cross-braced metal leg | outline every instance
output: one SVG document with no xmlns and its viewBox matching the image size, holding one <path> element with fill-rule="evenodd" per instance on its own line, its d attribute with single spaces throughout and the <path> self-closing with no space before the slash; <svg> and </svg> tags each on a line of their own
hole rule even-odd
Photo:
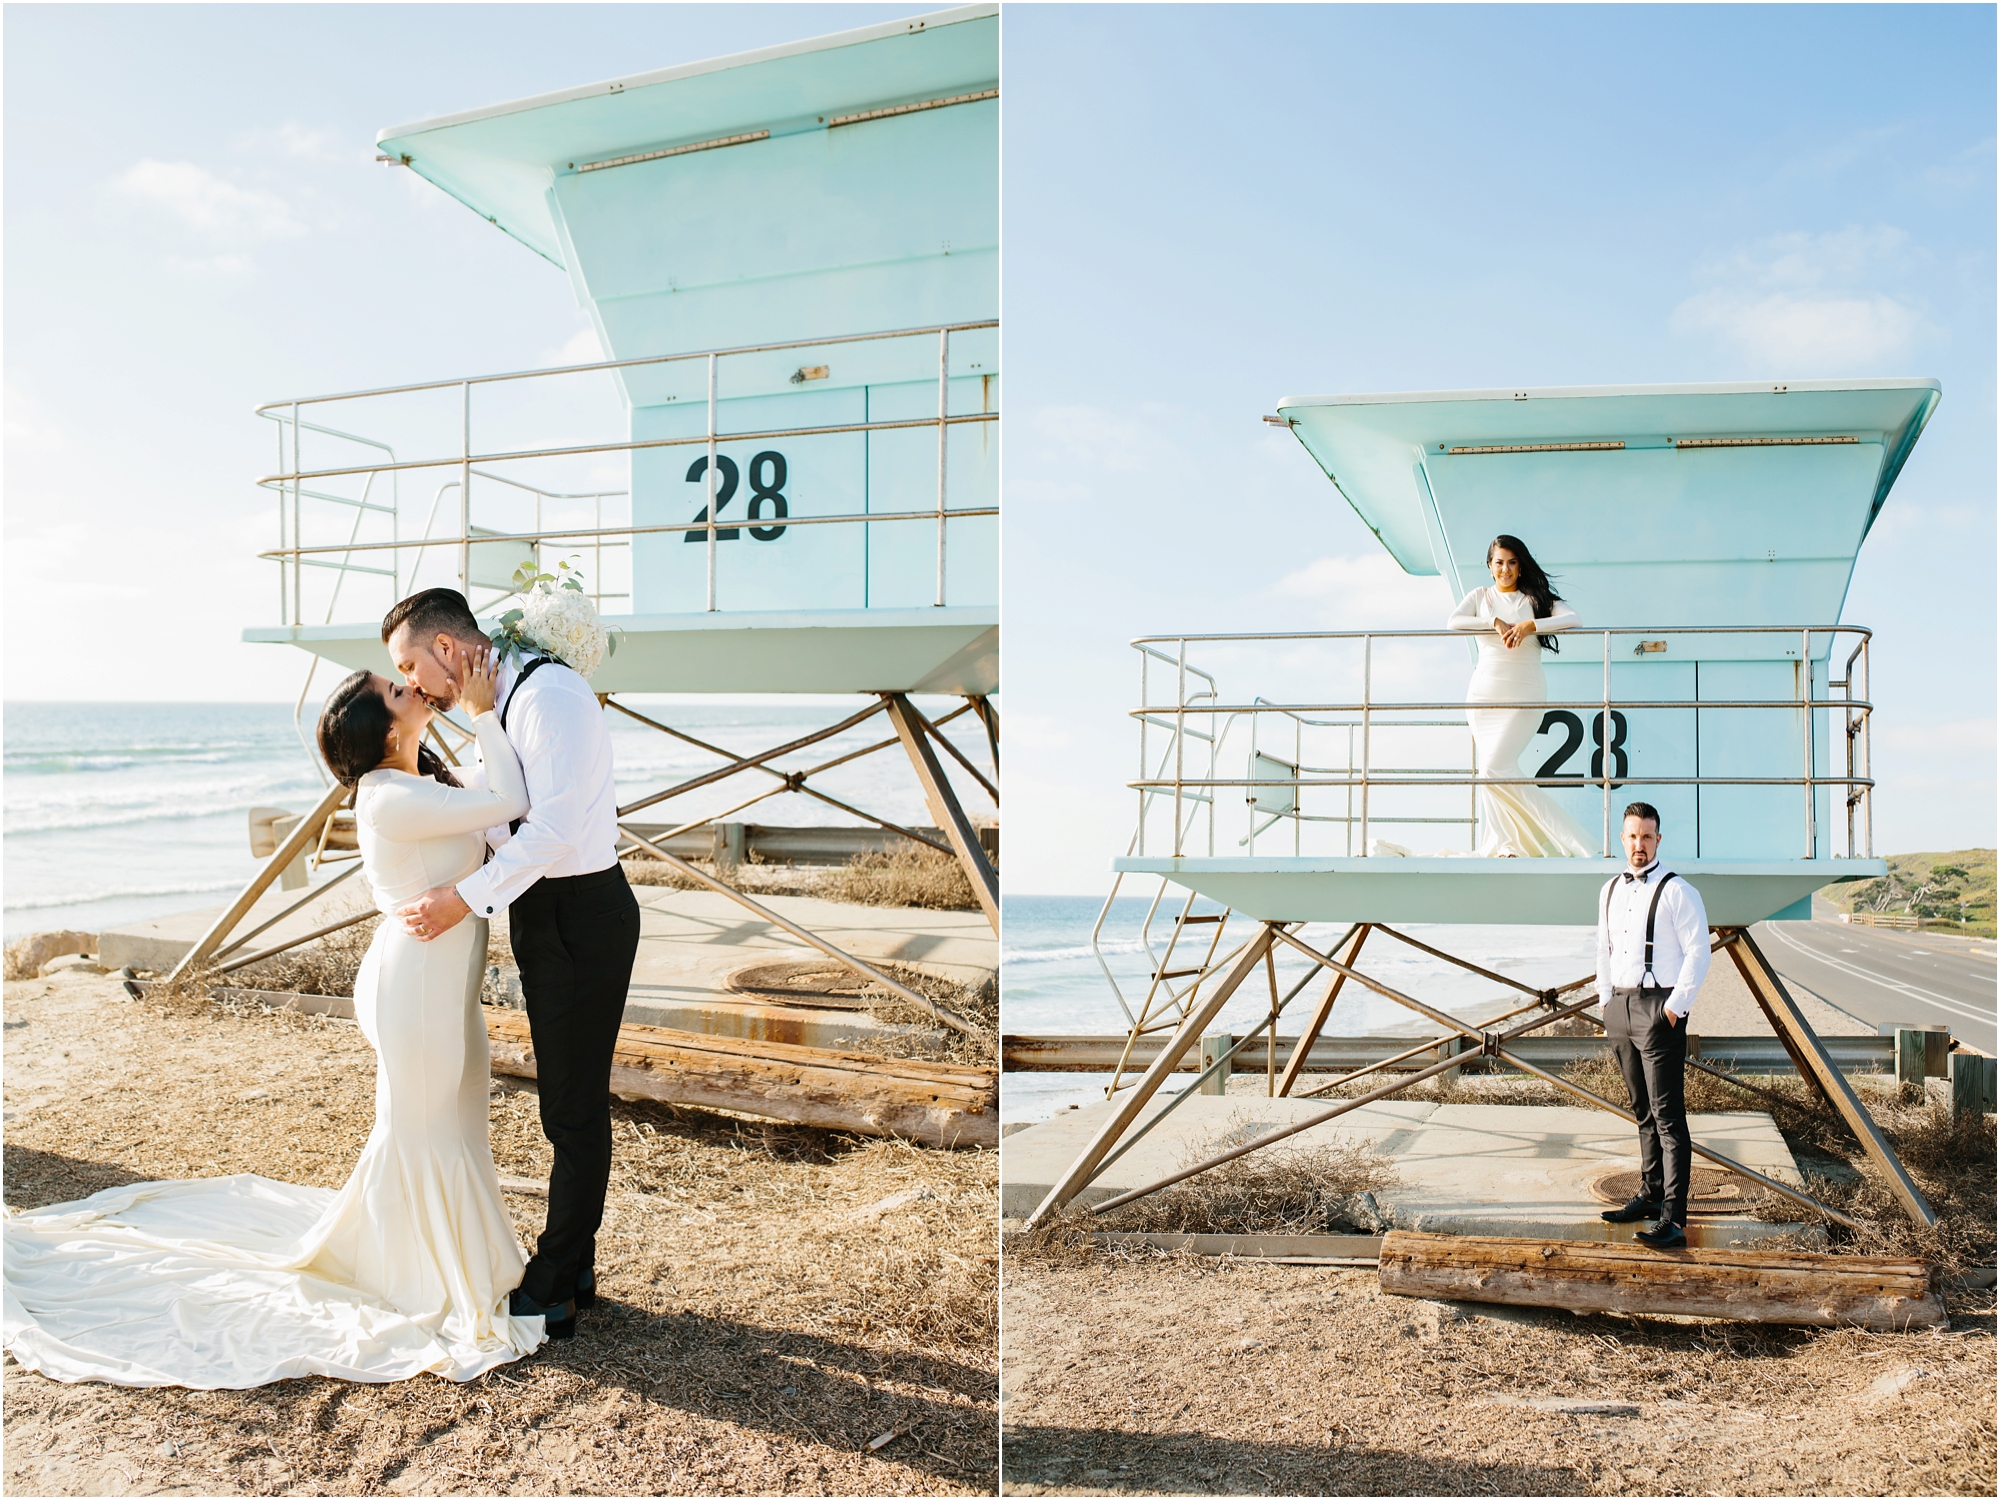
<svg viewBox="0 0 2000 1500">
<path fill-rule="evenodd" d="M 1506 1045 L 1540 1028 L 1584 1012 L 1597 1002 L 1594 993 L 1565 1006 L 1560 997 L 1595 984 L 1591 976 L 1552 990 L 1538 990 L 1376 924 L 1356 925 L 1324 954 L 1304 943 L 1293 930 L 1299 924 L 1266 922 L 1236 954 L 1228 973 L 1166 1043 L 1138 1083 L 1028 1219 L 1032 1227 L 1069 1202 L 1164 1115 L 1194 1092 L 1187 1089 L 1126 1139 L 1145 1106 L 1245 980 L 1282 945 L 1304 956 L 1333 980 L 1286 1067 L 1286 1091 L 1296 1080 L 1344 982 L 1352 980 L 1447 1029 L 1398 1055 L 1353 1072 L 1314 1093 L 1341 1086 L 1462 1038 L 1477 1051 L 1635 1124 L 1635 1115 L 1588 1089 L 1526 1062 Z M 1717 947 L 1727 947 L 1801 1071 L 1840 1110 L 1873 1160 L 1889 1175 L 1913 1220 L 1934 1223 L 1933 1213 L 1745 929 L 1716 929 Z M 1458 1020 L 1353 968 L 1364 939 L 1374 930 L 1534 997 L 1531 1003 L 1477 1025 Z M 1428 1066 L 1153 1182 L 1092 1206 L 1093 1214 L 1108 1211 L 1314 1127 L 1462 1065 L 1466 1053 L 1447 1046 L 1443 1057 Z M 1852 1228 L 1859 1225 L 1850 1215 L 1695 1142 L 1693 1153 L 1759 1184 L 1771 1192 Z M 1502 1032 L 1491 1028 L 1528 1010 L 1541 1013 Z M 1283 1007 L 1273 988 L 1271 1032 Z"/>
</svg>

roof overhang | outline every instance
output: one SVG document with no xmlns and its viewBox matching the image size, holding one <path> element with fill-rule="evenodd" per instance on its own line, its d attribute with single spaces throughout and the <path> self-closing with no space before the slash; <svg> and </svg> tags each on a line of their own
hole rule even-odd
<svg viewBox="0 0 2000 1500">
<path fill-rule="evenodd" d="M 1484 581 L 1484 544 L 1497 533 L 1519 535 L 1548 569 L 1589 592 L 1592 572 L 1658 564 L 1703 571 L 1728 600 L 1746 600 L 1744 618 L 1707 617 L 1706 623 L 1753 624 L 1769 613 L 1791 619 L 1835 619 L 1856 554 L 1941 395 L 1935 379 L 1882 379 L 1769 383 L 1533 388 L 1284 398 L 1278 412 L 1353 508 L 1408 573 L 1448 575 L 1455 596 Z M 1640 602 L 1626 572 L 1599 580 L 1585 623 L 1613 624 L 1623 601 Z M 1789 573 L 1766 573 L 1749 588 L 1727 570 L 1751 562 L 1784 564 Z"/>
<path fill-rule="evenodd" d="M 849 116 L 996 89 L 998 80 L 998 5 L 976 4 L 536 96 L 385 129 L 378 134 L 378 147 L 560 267 L 566 265 L 559 230 L 546 196 L 556 176 L 637 154 L 716 146 L 764 131 L 771 137 L 827 128 Z"/>
</svg>

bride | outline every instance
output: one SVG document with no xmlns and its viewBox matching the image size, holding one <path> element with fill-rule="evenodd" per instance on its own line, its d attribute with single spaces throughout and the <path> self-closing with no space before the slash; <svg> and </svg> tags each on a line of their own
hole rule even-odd
<svg viewBox="0 0 2000 1500">
<path fill-rule="evenodd" d="M 238 1389 L 311 1374 L 382 1383 L 430 1372 L 463 1382 L 534 1350 L 545 1339 L 544 1318 L 509 1316 L 508 1299 L 526 1264 L 501 1194 L 488 1139 L 489 1059 L 478 994 L 487 941 L 487 922 L 474 918 L 425 943 L 391 920 L 380 923 L 355 982 L 355 1018 L 378 1054 L 375 1125 L 351 1177 L 338 1193 L 248 1175 L 128 1185 L 5 1219 L 4 1348 L 23 1366 L 59 1380 Z M 499 666 L 490 658 L 469 672 L 461 700 L 472 713 L 489 787 L 462 787 L 420 740 L 433 711 L 412 688 L 357 671 L 330 696 L 317 726 L 321 752 L 339 780 L 355 787 L 362 865 L 378 909 L 389 915 L 424 891 L 470 875 L 484 859 L 484 831 L 528 812 L 524 777 L 492 711 Z"/>
<path fill-rule="evenodd" d="M 1450 629 L 1482 633 L 1477 664 L 1466 693 L 1479 777 L 1522 777 L 1519 754 L 1539 731 L 1543 711 L 1535 706 L 1481 709 L 1469 706 L 1484 702 L 1545 703 L 1548 689 L 1541 656 L 1560 649 L 1552 635 L 1576 627 L 1579 618 L 1554 590 L 1548 577 L 1519 538 L 1503 534 L 1490 542 L 1486 562 L 1495 584 L 1469 593 L 1446 623 Z M 1482 785 L 1476 791 L 1482 829 L 1475 853 L 1482 856 L 1599 857 L 1581 829 L 1542 788 L 1531 785 Z"/>
</svg>

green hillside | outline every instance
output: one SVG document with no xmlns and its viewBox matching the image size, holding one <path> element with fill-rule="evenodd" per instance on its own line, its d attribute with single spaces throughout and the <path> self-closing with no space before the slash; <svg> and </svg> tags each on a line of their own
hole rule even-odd
<svg viewBox="0 0 2000 1500">
<path fill-rule="evenodd" d="M 1845 912 L 1868 911 L 1915 915 L 1954 924 L 1961 922 L 1966 933 L 1991 936 L 1995 933 L 1995 850 L 1972 849 L 1940 853 L 1918 853 L 1888 856 L 1889 874 L 1881 879 L 1827 886 L 1819 894 Z"/>
</svg>

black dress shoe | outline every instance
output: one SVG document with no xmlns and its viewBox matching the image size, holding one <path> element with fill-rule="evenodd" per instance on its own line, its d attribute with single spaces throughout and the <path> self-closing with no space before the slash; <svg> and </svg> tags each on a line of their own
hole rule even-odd
<svg viewBox="0 0 2000 1500">
<path fill-rule="evenodd" d="M 575 1307 L 580 1311 L 595 1306 L 596 1300 L 594 1268 L 587 1268 L 578 1276 L 574 1296 Z"/>
<path fill-rule="evenodd" d="M 573 1337 L 576 1330 L 576 1304 L 574 1300 L 568 1300 L 554 1306 L 546 1306 L 536 1303 L 518 1288 L 510 1294 L 509 1314 L 518 1317 L 544 1317 L 546 1335 L 553 1340 L 561 1340 Z"/>
<path fill-rule="evenodd" d="M 1662 1218 L 1652 1229 L 1637 1231 L 1635 1239 L 1657 1249 L 1686 1248 L 1687 1240 L 1683 1227 Z"/>
<path fill-rule="evenodd" d="M 1663 1205 L 1660 1201 L 1649 1201 L 1641 1196 L 1634 1196 L 1621 1208 L 1601 1212 L 1601 1219 L 1605 1222 L 1617 1224 L 1637 1222 L 1650 1219 L 1657 1219 Z"/>
</svg>

